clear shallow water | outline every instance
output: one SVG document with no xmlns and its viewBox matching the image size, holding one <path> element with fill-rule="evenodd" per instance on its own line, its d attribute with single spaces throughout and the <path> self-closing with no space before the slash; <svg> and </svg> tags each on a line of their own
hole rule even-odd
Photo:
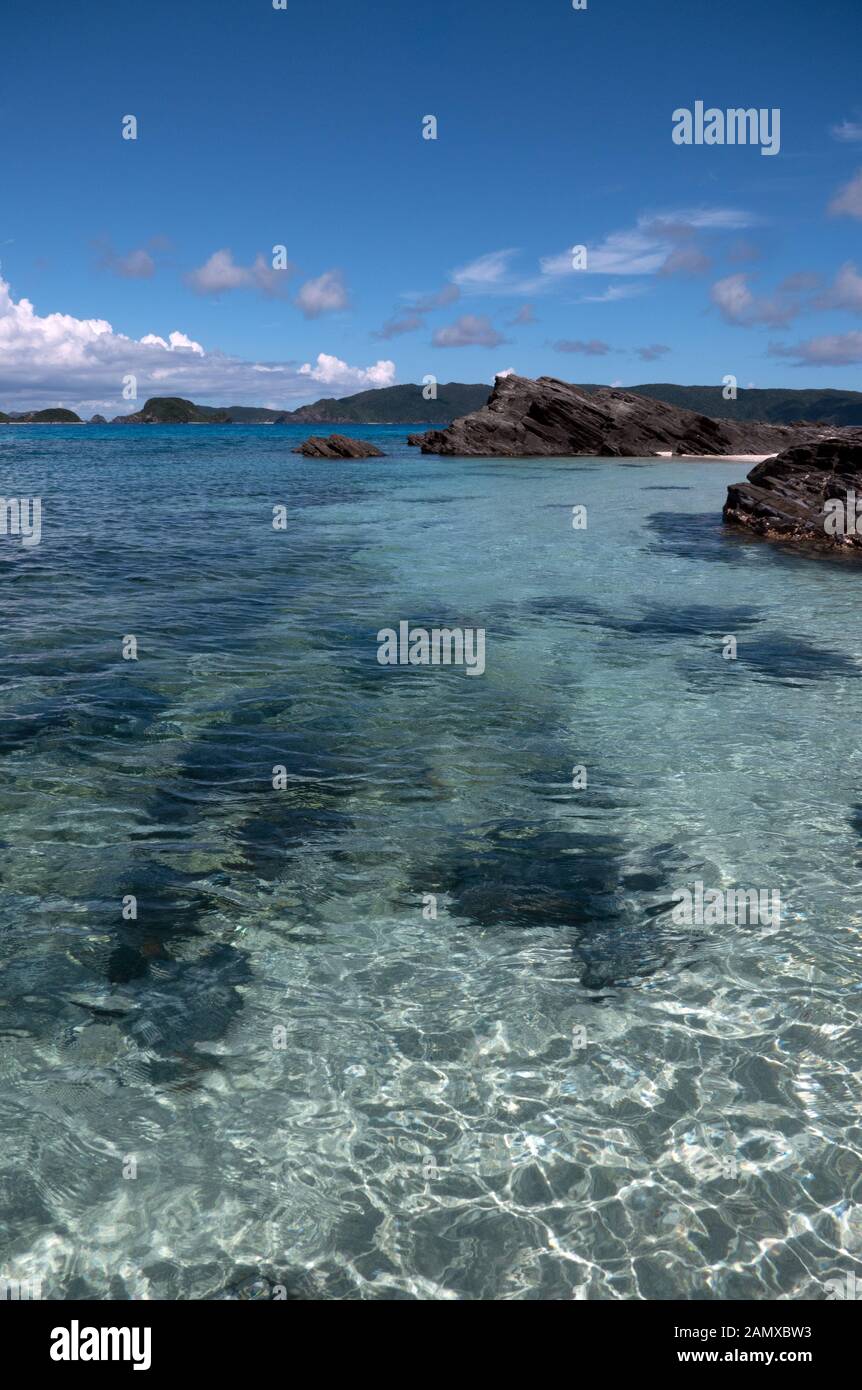
<svg viewBox="0 0 862 1390">
<path fill-rule="evenodd" d="M 42 1279 L 44 1297 L 212 1297 L 258 1274 L 305 1298 L 824 1298 L 824 1280 L 862 1271 L 859 1097 L 862 840 L 860 572 L 846 564 L 802 559 L 722 530 L 720 505 L 743 464 L 430 459 L 404 447 L 405 429 L 358 430 L 391 451 L 387 459 L 332 464 L 292 455 L 295 429 L 12 428 L 0 432 L 0 493 L 43 497 L 42 545 L 0 537 L 3 631 L 0 647 L 0 1275 Z M 375 633 L 400 621 L 486 628 L 487 674 L 380 668 Z M 778 926 L 676 927 L 670 917 L 672 893 L 695 883 L 779 889 L 784 912 Z M 571 530 L 573 504 L 588 504 L 588 531 Z M 138 637 L 139 661 L 120 659 L 124 635 Z M 288 530 L 272 530 L 272 506 L 288 506 Z M 724 635 L 738 636 L 738 661 L 721 659 Z M 571 790 L 573 765 L 587 765 L 588 789 Z M 138 897 L 138 921 L 121 916 L 126 894 Z M 273 766 L 288 769 L 287 790 L 272 790 Z M 437 920 L 422 917 L 427 893 L 438 896 Z"/>
</svg>

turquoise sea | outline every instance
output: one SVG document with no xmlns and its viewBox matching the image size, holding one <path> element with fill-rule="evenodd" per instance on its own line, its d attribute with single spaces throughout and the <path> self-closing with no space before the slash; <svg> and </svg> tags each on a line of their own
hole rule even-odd
<svg viewBox="0 0 862 1390">
<path fill-rule="evenodd" d="M 294 456 L 297 428 L 11 427 L 0 430 L 0 493 L 42 498 L 41 544 L 0 536 L 0 1277 L 41 1280 L 43 1298 L 214 1298 L 249 1289 L 322 1299 L 790 1299 L 827 1297 L 826 1280 L 862 1275 L 860 1132 L 862 945 L 861 573 L 849 564 L 792 554 L 722 528 L 724 492 L 747 465 L 710 462 L 436 459 L 406 448 L 404 427 L 345 431 L 378 441 L 387 458 L 333 463 Z M 400 622 L 485 628 L 486 671 L 380 666 L 376 633 Z M 770 924 L 676 925 L 673 894 L 698 883 L 780 891 L 781 919 Z M 587 506 L 587 529 L 572 529 L 572 506 Z"/>
</svg>

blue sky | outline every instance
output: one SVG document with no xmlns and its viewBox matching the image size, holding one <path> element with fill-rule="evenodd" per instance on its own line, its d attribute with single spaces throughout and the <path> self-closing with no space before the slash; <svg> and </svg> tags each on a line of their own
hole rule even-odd
<svg viewBox="0 0 862 1390">
<path fill-rule="evenodd" d="M 0 93 L 4 188 L 0 222 L 0 409 L 58 403 L 123 414 L 122 379 L 136 375 L 138 395 L 181 394 L 207 402 L 285 405 L 394 381 L 490 381 L 500 369 L 584 381 L 721 383 L 862 388 L 862 101 L 859 0 L 727 0 L 711 5 L 701 0 L 590 0 L 581 12 L 567 0 L 374 0 L 288 0 L 284 11 L 267 0 L 152 0 L 140 5 L 48 2 L 4 14 L 4 79 Z M 708 107 L 780 109 L 780 152 L 769 157 L 756 145 L 676 145 L 671 114 L 700 100 Z M 272 270 L 273 246 L 286 246 L 289 269 Z M 587 269 L 571 269 L 574 245 L 587 247 Z M 138 139 L 122 139 L 123 116 L 138 120 Z M 426 115 L 438 119 L 437 140 L 421 138 Z"/>
</svg>

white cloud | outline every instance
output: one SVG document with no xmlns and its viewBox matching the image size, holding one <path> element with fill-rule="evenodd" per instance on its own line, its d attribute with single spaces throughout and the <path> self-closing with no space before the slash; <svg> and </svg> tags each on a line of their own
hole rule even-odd
<svg viewBox="0 0 862 1390">
<path fill-rule="evenodd" d="M 629 275 L 651 275 L 663 270 L 668 274 L 676 269 L 692 270 L 695 263 L 691 254 L 681 259 L 676 251 L 677 265 L 673 259 L 678 241 L 699 231 L 721 232 L 752 226 L 757 220 L 752 214 L 737 209 L 715 208 L 688 208 L 657 213 L 641 214 L 634 228 L 612 233 L 592 247 L 587 245 L 586 265 L 577 270 L 572 263 L 572 247 L 557 255 L 542 258 L 540 264 L 543 275 L 554 277 L 580 274 Z"/>
<path fill-rule="evenodd" d="M 517 254 L 516 249 L 510 248 L 488 253 L 478 258 L 452 273 L 452 282 L 461 289 L 474 290 L 496 286 L 506 279 L 511 259 Z"/>
<path fill-rule="evenodd" d="M 372 366 L 364 369 L 351 367 L 345 362 L 332 355 L 321 353 L 317 357 L 315 366 L 305 362 L 299 369 L 302 375 L 329 387 L 333 386 L 366 389 L 391 386 L 395 382 L 396 364 L 390 360 L 380 360 Z"/>
<path fill-rule="evenodd" d="M 754 297 L 747 284 L 747 276 L 743 273 L 737 273 L 714 283 L 710 297 L 720 310 L 725 319 L 735 323 L 745 322 L 754 302 Z"/>
<path fill-rule="evenodd" d="M 253 263 L 247 267 L 235 263 L 230 249 L 224 248 L 214 252 L 204 264 L 186 276 L 186 281 L 195 292 L 202 295 L 212 294 L 216 295 L 238 289 L 248 288 L 257 289 L 263 294 L 274 297 L 285 291 L 286 281 L 293 268 L 289 266 L 282 270 L 276 270 L 262 253 L 258 253 Z"/>
<path fill-rule="evenodd" d="M 297 304 L 307 318 L 315 318 L 325 313 L 340 311 L 348 306 L 348 295 L 340 270 L 332 270 L 324 273 L 319 277 L 303 284 L 297 295 Z"/>
<path fill-rule="evenodd" d="M 453 287 L 466 295 L 503 296 L 515 296 L 534 293 L 547 288 L 541 277 L 534 276 L 525 278 L 515 275 L 511 270 L 511 262 L 518 253 L 517 249 L 507 248 L 486 254 L 450 273 Z"/>
<path fill-rule="evenodd" d="M 321 353 L 316 368 L 300 369 L 295 362 L 251 362 L 208 350 L 179 329 L 164 335 L 149 332 L 138 340 L 115 331 L 109 322 L 57 313 L 40 316 L 28 299 L 13 300 L 8 284 L 0 278 L 0 409 L 24 409 L 64 403 L 86 415 L 96 411 L 108 415 L 132 413 L 149 395 L 168 394 L 224 405 L 240 403 L 261 404 L 261 395 L 277 409 L 292 406 L 314 397 L 314 384 L 325 380 L 336 394 L 362 386 L 391 385 L 396 374 L 393 362 L 378 363 L 368 368 L 352 368 Z M 137 378 L 138 402 L 125 401 L 122 396 L 123 378 L 130 373 Z"/>
<path fill-rule="evenodd" d="M 786 324 L 801 311 L 800 292 L 811 287 L 810 276 L 791 277 L 780 285 L 771 297 L 757 296 L 748 287 L 748 276 L 744 273 L 737 273 L 717 281 L 712 287 L 711 298 L 727 323 L 743 326 L 761 324 L 780 326 Z"/>
<path fill-rule="evenodd" d="M 852 179 L 838 191 L 829 205 L 829 212 L 833 215 L 845 215 L 862 220 L 862 169 L 860 169 Z"/>
<path fill-rule="evenodd" d="M 588 247 L 586 263 L 580 271 L 573 267 L 572 247 L 556 256 L 542 258 L 540 262 L 542 273 L 548 276 L 561 276 L 573 274 L 640 275 L 654 274 L 662 265 L 670 249 L 655 238 L 634 230 L 609 234 L 598 246 Z"/>
<path fill-rule="evenodd" d="M 157 346 L 167 350 L 186 348 L 202 356 L 205 355 L 203 347 L 183 333 L 174 331 L 169 334 L 168 340 L 156 335 L 147 334 L 138 341 L 144 346 Z"/>
</svg>

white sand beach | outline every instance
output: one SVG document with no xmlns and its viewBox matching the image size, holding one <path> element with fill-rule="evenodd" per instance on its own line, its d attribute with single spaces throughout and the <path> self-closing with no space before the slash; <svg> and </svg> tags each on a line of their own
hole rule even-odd
<svg viewBox="0 0 862 1390">
<path fill-rule="evenodd" d="M 774 454 L 744 454 L 722 455 L 704 455 L 688 454 L 678 455 L 670 451 L 659 451 L 655 457 L 667 459 L 677 458 L 691 460 L 695 459 L 725 462 L 739 462 L 753 465 L 762 462 L 768 458 L 777 456 Z"/>
</svg>

